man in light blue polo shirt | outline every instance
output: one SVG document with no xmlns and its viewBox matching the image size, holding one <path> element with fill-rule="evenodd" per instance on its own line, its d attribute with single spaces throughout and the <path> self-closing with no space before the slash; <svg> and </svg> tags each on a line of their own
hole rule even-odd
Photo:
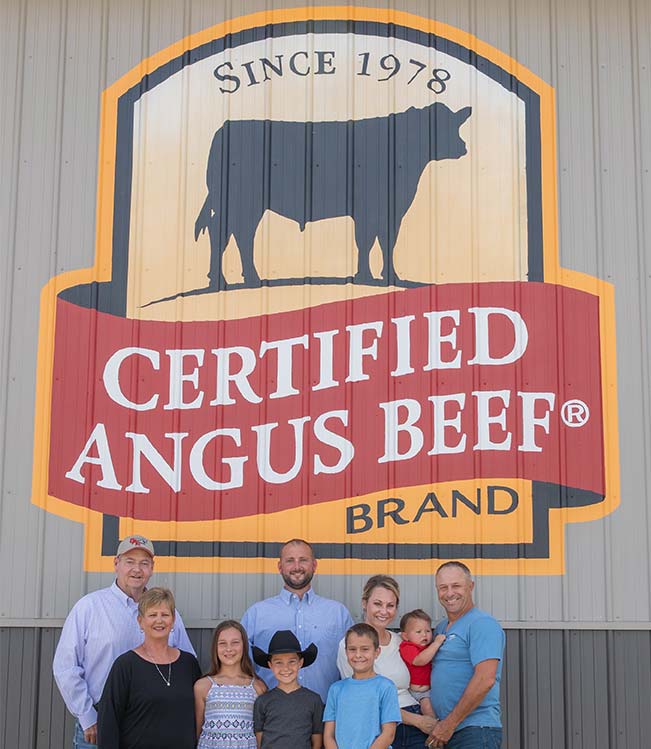
<svg viewBox="0 0 651 749">
<path fill-rule="evenodd" d="M 455 561 L 442 564 L 436 572 L 436 584 L 439 600 L 448 616 L 436 626 L 435 634 L 443 634 L 447 637 L 433 661 L 431 679 L 431 698 L 435 713 L 439 719 L 425 744 L 433 749 L 444 746 L 448 749 L 500 749 L 502 736 L 499 692 L 505 636 L 502 627 L 492 616 L 474 607 L 472 595 L 474 586 L 470 571 L 465 564 Z"/>
<path fill-rule="evenodd" d="M 353 623 L 352 617 L 345 606 L 339 602 L 319 596 L 312 589 L 311 584 L 317 565 L 312 546 L 302 539 L 292 539 L 281 547 L 278 569 L 285 585 L 278 595 L 255 603 L 244 613 L 241 622 L 247 633 L 250 643 L 267 653 L 270 640 L 277 630 L 290 630 L 295 634 L 303 649 L 313 642 L 318 648 L 317 660 L 310 666 L 300 669 L 298 679 L 301 685 L 318 693 L 325 704 L 329 686 L 340 678 L 336 663 L 339 642 Z M 255 668 L 270 689 L 275 687 L 277 683 L 269 668 Z"/>
</svg>

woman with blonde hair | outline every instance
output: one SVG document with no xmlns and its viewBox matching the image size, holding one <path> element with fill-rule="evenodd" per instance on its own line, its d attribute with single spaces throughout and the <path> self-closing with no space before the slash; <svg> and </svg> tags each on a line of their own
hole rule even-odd
<svg viewBox="0 0 651 749">
<path fill-rule="evenodd" d="M 396 685 L 401 712 L 402 722 L 397 726 L 395 738 L 392 744 L 392 749 L 422 749 L 426 739 L 436 723 L 435 718 L 421 714 L 418 703 L 409 693 L 410 677 L 409 672 L 399 652 L 400 638 L 398 634 L 387 629 L 395 620 L 398 610 L 400 591 L 397 581 L 388 575 L 374 575 L 366 582 L 362 594 L 362 607 L 364 622 L 370 625 L 377 631 L 380 645 L 380 653 L 375 661 L 374 668 L 377 673 L 391 680 Z M 345 641 L 341 640 L 336 664 L 343 679 L 352 675 L 352 670 L 347 660 L 345 650 Z"/>
<path fill-rule="evenodd" d="M 152 588 L 144 593 L 138 603 L 138 622 L 144 634 L 144 644 L 117 657 L 111 669 L 100 701 L 98 715 L 98 748 L 103 749 L 194 749 L 196 742 L 193 685 L 201 674 L 199 665 L 194 655 L 169 646 L 168 640 L 174 625 L 175 605 L 172 592 L 164 588 Z"/>
</svg>

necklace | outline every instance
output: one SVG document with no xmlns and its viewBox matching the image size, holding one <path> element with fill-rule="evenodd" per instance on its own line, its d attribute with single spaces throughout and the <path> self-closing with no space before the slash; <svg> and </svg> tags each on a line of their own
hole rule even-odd
<svg viewBox="0 0 651 749">
<path fill-rule="evenodd" d="M 167 687 L 171 687 L 171 661 L 168 665 L 168 676 L 167 680 L 156 663 L 154 663 L 156 669 L 161 677 L 165 683 Z"/>
<path fill-rule="evenodd" d="M 166 679 L 164 675 L 160 669 L 158 664 L 153 660 L 152 656 L 148 653 L 143 644 L 142 648 L 144 653 L 148 657 L 155 667 L 157 671 L 167 687 L 171 687 L 171 662 L 168 663 L 168 675 Z"/>
</svg>

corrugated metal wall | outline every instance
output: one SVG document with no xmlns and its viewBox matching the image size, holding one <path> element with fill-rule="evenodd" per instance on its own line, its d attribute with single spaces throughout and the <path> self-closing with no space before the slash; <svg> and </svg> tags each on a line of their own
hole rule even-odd
<svg viewBox="0 0 651 749">
<path fill-rule="evenodd" d="M 646 749 L 651 728 L 651 637 L 650 632 L 509 630 L 507 639 L 501 696 L 504 726 L 504 749 L 593 749 L 596 745 L 613 749 Z M 49 669 L 60 630 L 53 628 L 1 628 L 0 636 L 0 746 L 24 749 L 53 749 L 71 745 L 73 721 L 50 677 Z M 208 666 L 211 630 L 191 630 L 189 633 L 203 667 Z"/>
<path fill-rule="evenodd" d="M 646 497 L 651 480 L 651 355 L 649 299 L 651 295 L 651 175 L 651 4 L 646 0 L 444 0 L 384 3 L 361 4 L 405 10 L 462 28 L 519 61 L 555 88 L 557 112 L 560 259 L 563 266 L 612 282 L 616 295 L 621 475 L 621 505 L 609 518 L 567 527 L 566 573 L 562 576 L 480 578 L 478 603 L 515 629 L 509 632 L 505 692 L 508 746 L 644 747 L 649 728 L 649 634 L 651 626 L 651 518 Z M 304 5 L 299 2 L 189 2 L 138 0 L 0 0 L 0 425 L 0 654 L 2 735 L 3 746 L 61 746 L 65 723 L 60 702 L 48 674 L 57 629 L 72 604 L 84 593 L 106 584 L 111 576 L 83 572 L 83 528 L 45 512 L 30 503 L 35 374 L 40 289 L 55 274 L 92 265 L 94 252 L 100 92 L 146 57 L 188 34 L 249 11 Z M 169 574 L 157 578 L 175 589 L 180 609 L 191 626 L 209 628 L 216 619 L 240 615 L 249 603 L 277 590 L 278 578 Z M 362 578 L 320 577 L 319 592 L 345 601 L 357 613 Z M 427 569 L 422 576 L 402 578 L 405 605 L 417 603 L 438 613 Z"/>
</svg>

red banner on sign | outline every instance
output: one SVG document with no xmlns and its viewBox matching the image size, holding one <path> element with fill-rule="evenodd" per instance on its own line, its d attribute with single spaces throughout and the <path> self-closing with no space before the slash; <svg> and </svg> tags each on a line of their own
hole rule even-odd
<svg viewBox="0 0 651 749">
<path fill-rule="evenodd" d="M 57 300 L 49 475 L 50 495 L 108 514 L 153 520 L 201 520 L 249 516 L 396 488 L 469 479 L 512 478 L 541 481 L 604 494 L 604 469 L 598 296 L 552 284 L 507 282 L 420 287 L 346 302 L 240 320 L 171 323 L 120 318 Z"/>
</svg>

